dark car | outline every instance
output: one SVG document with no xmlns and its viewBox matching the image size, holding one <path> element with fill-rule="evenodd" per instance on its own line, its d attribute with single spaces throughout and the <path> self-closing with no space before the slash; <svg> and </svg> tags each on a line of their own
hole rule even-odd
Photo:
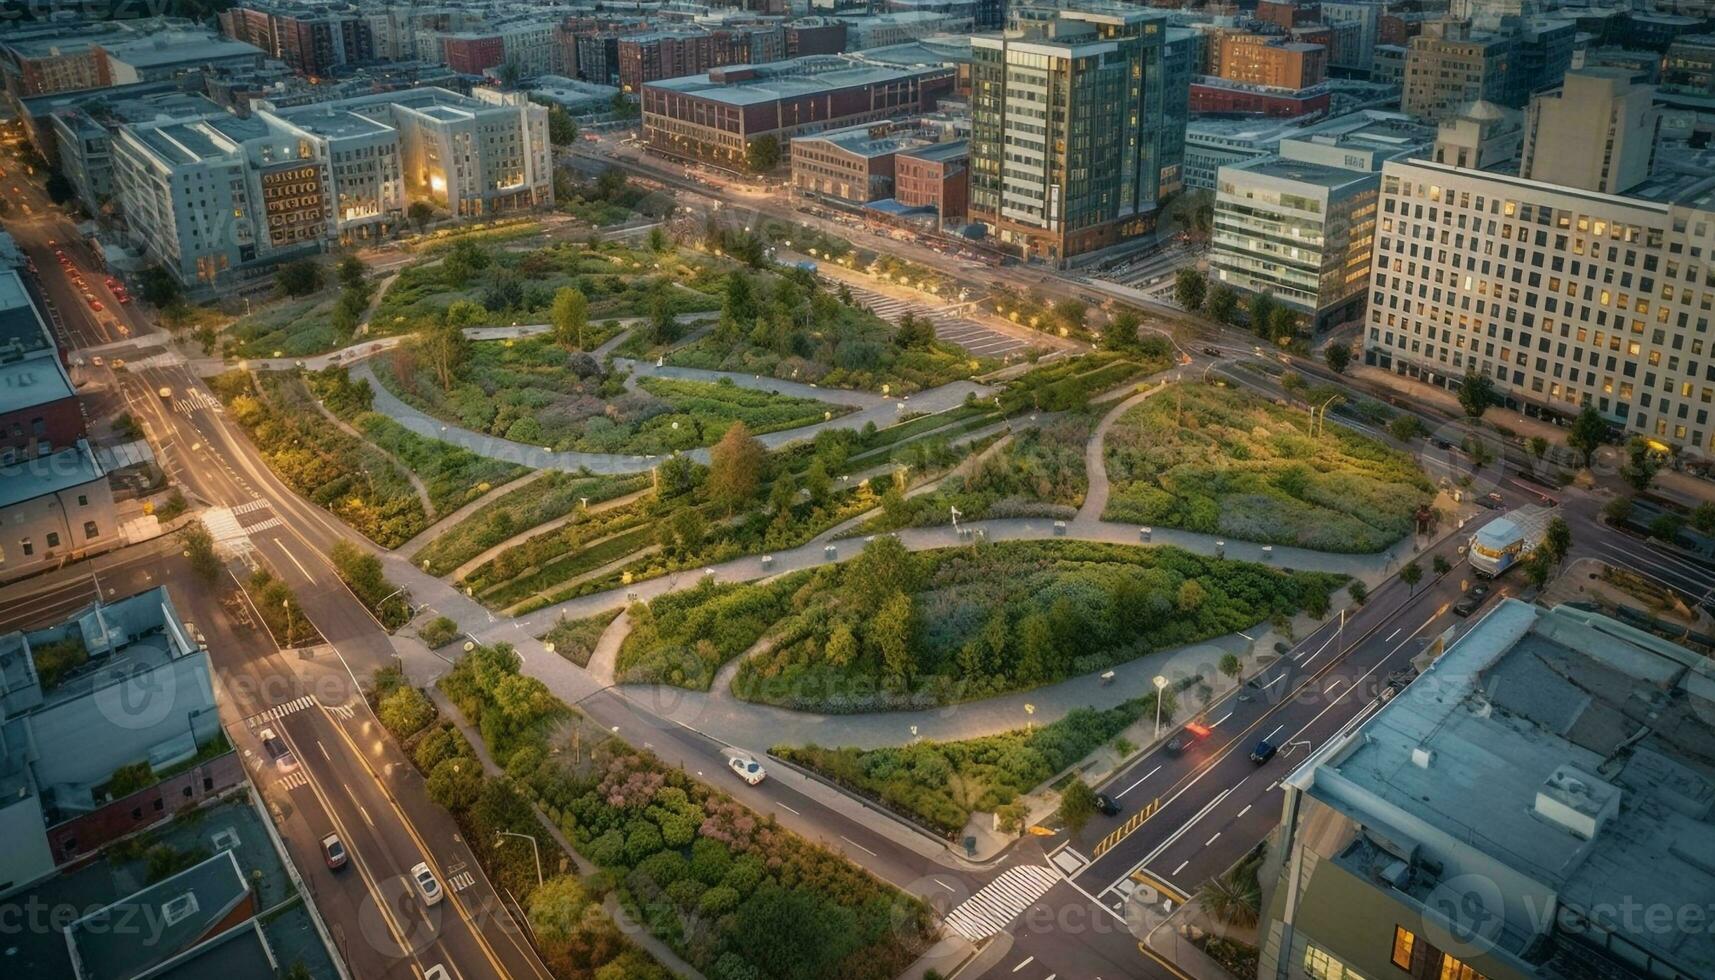
<svg viewBox="0 0 1715 980">
<path fill-rule="evenodd" d="M 1191 722 L 1172 737 L 1164 747 L 1167 754 L 1173 756 L 1180 755 L 1193 745 L 1201 741 L 1211 733 L 1209 728 L 1197 722 Z"/>
<path fill-rule="evenodd" d="M 1265 764 L 1277 754 L 1279 748 L 1267 740 L 1263 740 L 1258 742 L 1249 755 L 1250 761 L 1257 765 Z"/>
<path fill-rule="evenodd" d="M 1095 799 L 1095 804 L 1097 811 L 1106 816 L 1117 816 L 1121 811 L 1120 805 L 1112 798 L 1105 794 L 1096 794 Z"/>
<path fill-rule="evenodd" d="M 1452 443 L 1447 440 L 1439 438 L 1435 438 L 1431 440 L 1436 448 L 1444 450 L 1451 450 L 1453 447 Z"/>
<path fill-rule="evenodd" d="M 1490 591 L 1490 587 L 1485 585 L 1477 585 L 1472 588 L 1459 600 L 1453 605 L 1452 609 L 1455 614 L 1462 617 L 1467 617 L 1473 614 L 1481 605 Z"/>
<path fill-rule="evenodd" d="M 1482 496 L 1476 497 L 1475 502 L 1479 505 L 1487 509 L 1494 510 L 1498 510 L 1504 507 L 1503 501 L 1498 493 L 1493 493 Z"/>
</svg>

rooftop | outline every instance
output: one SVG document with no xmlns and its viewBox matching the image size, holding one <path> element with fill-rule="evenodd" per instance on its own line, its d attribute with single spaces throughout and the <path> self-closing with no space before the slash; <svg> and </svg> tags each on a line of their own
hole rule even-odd
<svg viewBox="0 0 1715 980">
<path fill-rule="evenodd" d="M 1338 168 L 1310 162 L 1275 158 L 1265 158 L 1221 167 L 1223 174 L 1228 171 L 1239 171 L 1268 179 L 1334 190 L 1369 180 L 1375 175 L 1371 172 Z"/>
<path fill-rule="evenodd" d="M 394 128 L 378 121 L 340 107 L 335 103 L 313 103 L 306 106 L 277 111 L 273 114 L 292 125 L 312 134 L 329 139 L 343 139 L 394 133 Z"/>
<path fill-rule="evenodd" d="M 81 444 L 46 455 L 37 456 L 9 467 L 0 467 L 0 508 L 8 507 L 53 493 L 64 491 L 102 479 L 106 476 L 87 444 Z"/>
<path fill-rule="evenodd" d="M 55 349 L 46 325 L 38 314 L 17 270 L 3 267 L 0 271 L 0 357 L 11 357 L 34 352 Z"/>
<path fill-rule="evenodd" d="M 1367 858 L 1361 844 L 1376 835 L 1441 866 L 1434 878 L 1400 888 L 1414 897 L 1453 876 L 1500 864 L 1559 896 L 1559 902 L 1691 975 L 1715 976 L 1715 936 L 1707 930 L 1653 929 L 1614 909 L 1706 907 L 1715 888 L 1715 665 L 1693 652 L 1594 613 L 1563 606 L 1549 610 L 1508 598 L 1467 631 L 1427 671 L 1352 733 L 1326 746 L 1288 781 L 1369 830 L 1342 858 Z M 1499 917 L 1522 942 L 1508 952 L 1521 953 L 1534 931 L 1521 882 L 1514 882 Z"/>
<path fill-rule="evenodd" d="M 75 396 L 75 390 L 57 356 L 42 356 L 22 359 L 0 364 L 0 414 L 24 410 Z"/>
<path fill-rule="evenodd" d="M 961 139 L 933 143 L 902 150 L 901 155 L 932 161 L 946 161 L 969 155 L 969 141 Z"/>
<path fill-rule="evenodd" d="M 646 88 L 664 89 L 735 106 L 752 105 L 911 78 L 921 75 L 924 71 L 868 64 L 856 59 L 840 56 L 814 56 L 764 64 L 736 66 L 707 73 L 645 83 Z"/>
<path fill-rule="evenodd" d="M 187 633 L 166 589 L 159 587 L 115 601 L 93 603 L 52 626 L 0 635 L 0 707 L 9 718 L 82 695 L 116 678 L 135 676 L 202 649 Z M 82 663 L 52 676 L 46 685 L 38 673 L 35 655 L 46 646 L 70 642 L 79 645 L 87 656 Z"/>
<path fill-rule="evenodd" d="M 99 909 L 71 924 L 65 931 L 79 980 L 126 980 L 144 974 L 201 944 L 226 917 L 249 898 L 249 887 L 232 851 L 224 850 L 195 865 Z M 150 924 L 148 929 L 122 927 L 130 921 Z"/>
<path fill-rule="evenodd" d="M 113 59 L 137 67 L 156 67 L 250 56 L 260 60 L 264 52 L 250 44 L 225 38 L 208 31 L 169 31 L 134 40 L 113 43 L 103 42 L 102 46 Z"/>
</svg>

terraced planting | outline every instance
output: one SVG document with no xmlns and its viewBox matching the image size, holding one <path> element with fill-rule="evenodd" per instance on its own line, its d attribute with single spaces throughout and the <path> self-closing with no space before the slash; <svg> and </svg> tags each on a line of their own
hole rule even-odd
<svg viewBox="0 0 1715 980">
<path fill-rule="evenodd" d="M 1186 384 L 1133 407 L 1110 428 L 1106 443 L 1106 466 L 1113 488 L 1104 519 L 1217 534 L 1243 540 L 1296 546 L 1325 551 L 1360 553 L 1380 551 L 1411 532 L 1414 510 L 1433 496 L 1433 488 L 1409 455 L 1334 424 L 1310 436 L 1306 411 L 1216 385 Z"/>
<path fill-rule="evenodd" d="M 592 505 L 642 489 L 650 483 L 647 475 L 612 477 L 552 472 L 493 499 L 442 533 L 412 556 L 413 563 L 435 575 L 447 575 L 484 551 L 538 526 L 565 516 L 585 504 Z"/>
</svg>

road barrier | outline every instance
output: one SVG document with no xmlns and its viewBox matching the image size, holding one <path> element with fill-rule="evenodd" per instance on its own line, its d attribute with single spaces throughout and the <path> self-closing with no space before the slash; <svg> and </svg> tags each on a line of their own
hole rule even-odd
<svg viewBox="0 0 1715 980">
<path fill-rule="evenodd" d="M 1161 806 L 1160 798 L 1156 798 L 1118 828 L 1102 839 L 1092 850 L 1092 859 L 1098 858 L 1136 830 L 1159 810 Z"/>
</svg>

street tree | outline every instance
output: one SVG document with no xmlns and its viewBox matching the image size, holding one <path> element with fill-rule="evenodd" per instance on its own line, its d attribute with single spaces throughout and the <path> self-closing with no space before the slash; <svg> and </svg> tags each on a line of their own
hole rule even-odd
<svg viewBox="0 0 1715 980">
<path fill-rule="evenodd" d="M 1080 833 L 1097 810 L 1096 793 L 1081 776 L 1075 776 L 1062 792 L 1058 814 L 1060 821 L 1070 835 L 1074 836 Z"/>
<path fill-rule="evenodd" d="M 1208 289 L 1207 277 L 1201 271 L 1193 267 L 1186 267 L 1178 270 L 1175 275 L 1174 293 L 1176 302 L 1186 311 L 1196 311 L 1202 308 Z"/>
<path fill-rule="evenodd" d="M 435 206 L 427 200 L 419 200 L 411 203 L 407 210 L 408 217 L 416 227 L 419 235 L 425 231 L 429 222 L 435 214 Z"/>
<path fill-rule="evenodd" d="M 1569 428 L 1566 438 L 1566 445 L 1581 454 L 1582 464 L 1586 468 L 1590 466 L 1595 451 L 1608 439 L 1608 425 L 1594 406 L 1586 405 L 1582 409 Z"/>
<path fill-rule="evenodd" d="M 1231 324 L 1237 307 L 1237 294 L 1229 287 L 1220 283 L 1215 283 L 1208 290 L 1204 307 L 1205 311 L 1210 318 L 1221 324 Z"/>
<path fill-rule="evenodd" d="M 461 326 L 457 303 L 450 307 L 445 318 L 431 323 L 418 332 L 414 345 L 419 353 L 430 365 L 443 390 L 450 390 L 468 361 L 470 346 Z"/>
<path fill-rule="evenodd" d="M 1232 680 L 1237 680 L 1242 672 L 1242 662 L 1238 656 L 1232 653 L 1224 653 L 1218 663 L 1218 668 L 1222 674 Z"/>
<path fill-rule="evenodd" d="M 321 265 L 313 259 L 305 258 L 288 263 L 277 271 L 276 282 L 281 293 L 289 297 L 302 297 L 315 292 L 322 287 L 324 280 L 324 271 Z"/>
<path fill-rule="evenodd" d="M 563 106 L 556 105 L 549 108 L 548 118 L 550 142 L 557 147 L 570 146 L 577 138 L 577 126 L 575 121 Z"/>
<path fill-rule="evenodd" d="M 1432 559 L 1432 570 L 1436 576 L 1440 576 L 1444 575 L 1451 571 L 1451 564 L 1445 556 L 1438 554 Z"/>
<path fill-rule="evenodd" d="M 1493 380 L 1486 375 L 1474 373 L 1465 374 L 1458 392 L 1458 399 L 1463 410 L 1468 417 L 1474 419 L 1480 418 L 1488 408 L 1495 403 L 1496 399 Z"/>
<path fill-rule="evenodd" d="M 1569 525 L 1563 518 L 1556 516 L 1549 523 L 1546 529 L 1542 548 L 1556 566 L 1564 562 L 1570 550 L 1572 537 Z"/>
<path fill-rule="evenodd" d="M 1329 368 L 1337 374 L 1343 374 L 1350 363 L 1352 354 L 1349 347 L 1342 343 L 1336 342 L 1328 346 L 1325 351 L 1325 359 Z"/>
<path fill-rule="evenodd" d="M 1635 435 L 1627 445 L 1627 461 L 1621 465 L 1620 475 L 1635 491 L 1641 493 L 1647 490 L 1653 481 L 1660 464 L 1647 441 Z"/>
<path fill-rule="evenodd" d="M 192 520 L 179 532 L 192 572 L 206 584 L 213 585 L 218 578 L 223 564 L 216 552 L 212 535 L 201 520 Z"/>
<path fill-rule="evenodd" d="M 339 263 L 337 267 L 337 277 L 340 284 L 343 288 L 351 290 L 366 290 L 368 286 L 368 267 L 355 255 L 346 255 Z"/>
<path fill-rule="evenodd" d="M 550 314 L 556 342 L 568 350 L 584 350 L 585 331 L 588 325 L 588 302 L 583 292 L 571 285 L 556 290 Z"/>
<path fill-rule="evenodd" d="M 1715 535 L 1715 502 L 1704 501 L 1697 506 L 1690 514 L 1689 522 L 1692 527 L 1699 532 L 1706 535 Z"/>
<path fill-rule="evenodd" d="M 1401 580 L 1407 584 L 1411 594 L 1415 594 L 1415 588 L 1423 578 L 1423 569 L 1417 562 L 1413 561 L 1404 566 L 1399 573 Z"/>
<path fill-rule="evenodd" d="M 743 421 L 735 421 L 711 450 L 709 473 L 705 486 L 711 500 L 721 506 L 730 514 L 754 498 L 760 485 L 765 459 L 765 450 Z"/>
<path fill-rule="evenodd" d="M 1531 436 L 1527 441 L 1527 446 L 1534 458 L 1541 459 L 1545 456 L 1550 444 L 1546 438 L 1539 435 L 1537 436 Z"/>
</svg>

